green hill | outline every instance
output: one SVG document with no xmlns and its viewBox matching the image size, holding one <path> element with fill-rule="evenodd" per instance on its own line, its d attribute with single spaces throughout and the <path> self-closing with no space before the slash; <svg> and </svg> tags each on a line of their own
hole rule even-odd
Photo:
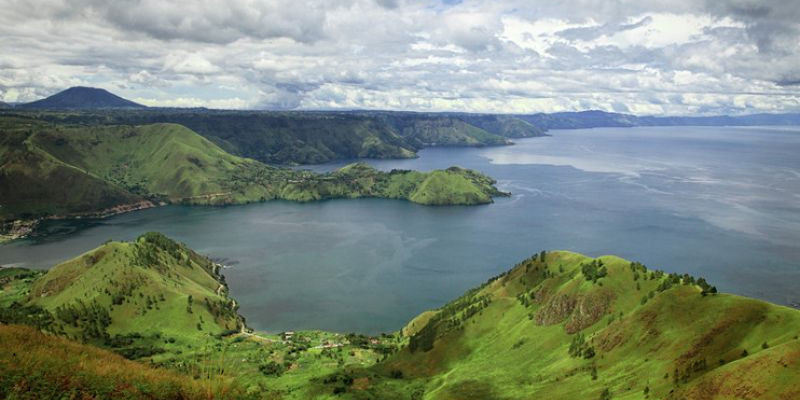
<svg viewBox="0 0 800 400">
<path fill-rule="evenodd" d="M 230 380 L 207 360 L 187 360 L 190 370 L 156 370 L 93 347 L 68 341 L 61 337 L 106 348 L 131 359 L 163 359 L 190 352 L 208 343 L 213 337 L 239 331 L 244 323 L 237 314 L 235 302 L 227 297 L 227 289 L 216 265 L 204 257 L 158 233 L 148 233 L 131 242 L 110 242 L 52 268 L 44 274 L 17 269 L 0 269 L 0 335 L 3 345 L 0 351 L 0 398 L 59 398 L 63 392 L 77 398 L 139 398 L 160 399 L 225 397 L 217 395 L 235 389 Z M 45 336 L 36 330 L 22 326 L 2 325 L 3 322 L 33 325 L 54 335 Z"/>
<path fill-rule="evenodd" d="M 374 369 L 385 374 L 401 375 L 420 385 L 426 399 L 519 399 L 523 398 L 718 399 L 750 398 L 767 399 L 795 398 L 800 391 L 800 311 L 734 295 L 719 294 L 703 280 L 648 270 L 642 265 L 611 256 L 594 259 L 568 252 L 553 252 L 534 257 L 440 309 L 421 315 L 403 330 L 409 337 L 409 346 Z M 397 387 L 393 382 L 377 379 L 376 388 Z M 392 394 L 401 398 L 402 388 Z"/>
<path fill-rule="evenodd" d="M 421 148 L 435 146 L 471 146 L 469 147 L 496 145 L 504 145 L 512 143 L 499 134 L 491 133 L 474 125 L 468 123 L 461 119 L 447 115 L 408 113 L 378 113 L 373 114 L 391 126 L 404 138 L 416 148 Z"/>
<path fill-rule="evenodd" d="M 158 335 L 172 338 L 179 342 L 190 343 L 206 333 L 217 334 L 227 331 L 238 331 L 242 324 L 235 312 L 235 303 L 227 297 L 227 290 L 216 265 L 206 258 L 157 233 L 148 233 L 131 242 L 109 242 L 89 252 L 54 267 L 35 282 L 30 291 L 27 305 L 40 307 L 52 313 L 56 322 L 50 330 L 85 340 L 107 340 L 116 335 L 140 334 L 145 336 Z"/>
<path fill-rule="evenodd" d="M 232 154 L 272 164 L 314 164 L 346 159 L 365 158 L 407 158 L 416 156 L 416 151 L 428 146 L 485 146 L 510 144 L 509 138 L 544 136 L 543 130 L 515 116 L 483 114 L 392 112 L 382 111 L 317 112 L 231 111 L 196 109 L 137 109 L 73 110 L 27 110 L 15 109 L 4 112 L 8 115 L 24 116 L 61 124 L 100 125 L 147 125 L 157 123 L 173 123 L 183 125 L 205 137 Z"/>
<path fill-rule="evenodd" d="M 399 199 L 406 199 L 419 204 L 430 205 L 470 205 L 492 203 L 492 197 L 507 195 L 495 188 L 493 179 L 474 171 L 457 167 L 423 173 L 409 170 L 393 170 L 387 173 L 379 171 L 363 163 L 354 163 L 327 174 L 315 175 L 294 180 L 284 187 L 279 197 L 287 200 L 306 201 L 337 198 L 371 197 Z"/>
<path fill-rule="evenodd" d="M 162 123 L 138 126 L 118 125 L 81 125 L 53 124 L 30 118 L 0 117 L 0 128 L 4 133 L 0 139 L 0 226 L 5 231 L 25 231 L 7 221 L 82 216 L 100 216 L 167 203 L 226 205 L 278 199 L 305 201 L 338 198 L 377 197 L 405 199 L 422 204 L 449 205 L 491 204 L 493 196 L 502 195 L 493 185 L 494 181 L 479 173 L 458 168 L 422 173 L 407 171 L 381 172 L 368 167 L 348 168 L 326 174 L 268 166 L 257 161 L 231 155 L 207 139 L 181 125 Z"/>
<path fill-rule="evenodd" d="M 253 334 L 241 329 L 241 321 L 212 262 L 159 234 L 149 233 L 130 243 L 110 242 L 41 274 L 17 269 L 0 270 L 0 323 L 23 323 L 112 350 L 122 355 L 214 383 L 230 393 L 226 398 L 461 399 L 793 399 L 800 391 L 800 311 L 734 295 L 719 293 L 702 278 L 666 273 L 612 256 L 593 258 L 569 252 L 541 252 L 438 309 L 422 313 L 398 333 L 376 337 L 322 332 L 297 332 L 292 336 Z M 40 388 L 64 375 L 53 360 L 36 364 L 35 357 L 46 357 L 38 343 L 22 342 L 17 332 L 13 348 L 32 348 L 28 361 L 17 366 L 8 350 L 0 350 L 0 369 L 5 368 L 11 388 L 33 370 Z M 55 338 L 55 347 L 79 348 Z M 121 361 L 104 356 L 113 369 Z M 7 335 L 8 327 L 0 326 L 0 336 Z M 117 378 L 124 381 L 139 379 L 133 376 Z M 63 357 L 70 360 L 78 356 L 70 353 Z"/>
</svg>

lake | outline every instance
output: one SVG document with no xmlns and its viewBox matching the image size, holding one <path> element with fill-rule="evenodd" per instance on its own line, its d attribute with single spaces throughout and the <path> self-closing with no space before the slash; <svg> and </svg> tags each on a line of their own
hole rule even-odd
<svg viewBox="0 0 800 400">
<path fill-rule="evenodd" d="M 514 195 L 481 207 L 426 207 L 402 201 L 377 199 L 337 200 L 305 204 L 276 202 L 219 208 L 168 206 L 93 221 L 59 221 L 46 224 L 51 234 L 0 246 L 0 264 L 46 268 L 97 246 L 108 239 L 129 240 L 147 231 L 159 231 L 231 266 L 223 271 L 249 325 L 259 330 L 274 331 L 309 329 L 372 333 L 397 330 L 418 313 L 439 306 L 542 249 L 566 249 L 594 256 L 613 254 L 645 263 L 649 267 L 704 277 L 721 290 L 784 304 L 800 301 L 800 127 L 649 127 L 551 131 L 551 137 L 516 140 L 517 145 L 487 148 L 432 148 L 421 151 L 417 160 L 369 160 L 369 164 L 385 170 L 395 168 L 427 170 L 455 165 L 477 169 L 498 179 L 498 186 Z M 328 170 L 344 163 L 310 167 L 316 170 Z"/>
</svg>

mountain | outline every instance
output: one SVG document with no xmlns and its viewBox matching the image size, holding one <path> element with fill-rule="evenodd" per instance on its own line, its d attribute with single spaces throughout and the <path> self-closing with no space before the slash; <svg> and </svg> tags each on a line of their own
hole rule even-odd
<svg viewBox="0 0 800 400">
<path fill-rule="evenodd" d="M 433 146 L 460 146 L 479 147 L 511 144 L 510 138 L 534 137 L 545 135 L 542 130 L 516 117 L 485 114 L 387 112 L 379 111 L 328 112 L 312 111 L 281 112 L 263 111 L 231 111 L 196 109 L 172 109 L 148 108 L 139 110 L 74 110 L 54 112 L 37 112 L 36 117 L 47 122 L 92 125 L 144 125 L 158 123 L 173 123 L 185 126 L 210 140 L 228 152 L 270 164 L 314 164 L 360 158 L 412 158 L 423 148 Z M 25 113 L 15 109 L 14 113 Z"/>
<path fill-rule="evenodd" d="M 795 398 L 800 392 L 800 311 L 734 295 L 720 294 L 704 280 L 686 275 L 668 274 L 612 256 L 592 258 L 569 252 L 541 252 L 442 308 L 421 314 L 402 330 L 409 339 L 409 346 L 369 370 L 374 373 L 403 377 L 421 389 L 427 399 L 504 399 L 537 398 L 563 399 L 586 398 L 722 399 L 735 398 L 781 399 Z M 381 395 L 390 399 L 395 393 L 389 391 Z M 352 375 L 357 380 L 367 372 Z"/>
<path fill-rule="evenodd" d="M 132 109 L 145 108 L 145 106 L 139 104 L 125 99 L 111 93 L 103 89 L 86 87 L 72 87 L 46 98 L 29 103 L 19 105 L 18 108 L 29 109 Z"/>
<path fill-rule="evenodd" d="M 158 233 L 148 233 L 132 242 L 109 242 L 43 273 L 0 269 L 0 323 L 25 323 L 54 334 L 104 348 L 145 363 L 173 371 L 160 374 L 169 381 L 175 372 L 227 386 L 223 396 L 219 391 L 207 398 L 482 399 L 742 399 L 792 399 L 800 392 L 800 311 L 738 296 L 720 293 L 702 278 L 667 273 L 613 256 L 593 258 L 565 251 L 540 252 L 440 308 L 422 313 L 399 332 L 375 337 L 312 331 L 280 335 L 253 333 L 243 327 L 215 263 Z M 44 338 L 30 328 L 0 325 L 0 335 L 9 345 L 0 350 L 1 391 L 21 387 L 20 382 L 35 382 L 34 390 L 50 387 L 57 381 L 84 382 L 99 365 L 88 361 L 78 365 L 86 371 L 73 379 L 60 366 L 85 354 L 99 354 L 112 370 L 125 360 L 56 337 Z M 130 375 L 112 378 L 125 383 L 160 378 L 140 374 L 144 367 L 132 366 Z M 25 355 L 24 363 L 12 362 L 15 350 Z M 66 355 L 55 360 L 43 348 Z M 195 381 L 184 379 L 190 390 Z"/>
<path fill-rule="evenodd" d="M 216 264 L 184 246 L 156 233 L 146 233 L 132 242 L 108 242 L 93 250 L 58 265 L 37 278 L 36 273 L 0 273 L 0 295 L 9 292 L 16 302 L 0 311 L 0 322 L 31 324 L 51 334 L 46 336 L 31 328 L 0 324 L 1 360 L 14 360 L 14 365 L 0 361 L 0 398 L 59 398 L 64 391 L 81 398 L 211 398 L 208 393 L 214 385 L 213 393 L 229 386 L 225 379 L 208 380 L 207 371 L 204 379 L 194 380 L 177 371 L 155 370 L 149 366 L 125 360 L 119 356 L 87 345 L 107 348 L 129 359 L 148 357 L 167 357 L 190 352 L 209 340 L 209 336 L 239 332 L 244 323 L 236 313 L 237 305 L 227 295 L 227 288 Z M 17 288 L 6 287 L 9 278 L 22 280 Z M 84 344 L 74 343 L 58 337 L 69 338 Z"/>
<path fill-rule="evenodd" d="M 0 102 L 0 109 L 8 109 L 12 108 L 12 106 L 4 102 Z"/>
<path fill-rule="evenodd" d="M 576 112 L 563 112 L 547 114 L 543 113 L 528 115 L 517 115 L 518 118 L 544 129 L 579 129 L 603 127 L 665 126 L 747 126 L 770 125 L 800 125 L 800 114 L 756 114 L 740 116 L 723 116 L 681 117 L 667 116 L 663 117 L 647 116 L 637 116 L 628 114 L 612 113 L 595 110 Z"/>
<path fill-rule="evenodd" d="M 181 125 L 161 123 L 140 126 L 51 124 L 36 119 L 0 116 L 0 126 L 4 133 L 0 140 L 0 222 L 84 216 L 101 216 L 168 203 L 211 205 L 237 204 L 278 199 L 297 201 L 309 201 L 336 198 L 377 197 L 405 199 L 422 204 L 439 205 L 467 205 L 492 203 L 492 196 L 504 195 L 494 187 L 494 180 L 476 172 L 458 168 L 422 173 L 411 171 L 383 172 L 361 165 L 323 174 L 301 170 L 271 167 L 254 160 L 229 154 L 207 139 Z M 6 222 L 3 230 L 19 229 Z"/>
<path fill-rule="evenodd" d="M 219 274 L 219 267 L 208 259 L 158 233 L 146 233 L 132 242 L 108 242 L 95 249 L 54 267 L 35 282 L 30 291 L 27 305 L 40 307 L 54 315 L 55 321 L 48 330 L 88 341 L 109 341 L 113 336 L 135 334 L 147 336 L 155 335 L 172 337 L 178 342 L 191 342 L 206 333 L 217 334 L 227 331 L 239 331 L 242 324 L 236 313 L 235 302 L 228 298 L 223 278 Z M 146 349 L 132 348 L 128 351 L 150 351 Z"/>
<path fill-rule="evenodd" d="M 321 332 L 295 332 L 293 338 L 272 334 L 255 334 L 245 327 L 220 273 L 221 266 L 185 246 L 157 233 L 149 232 L 130 242 L 109 241 L 94 249 L 56 266 L 46 272 L 0 267 L 0 382 L 0 398 L 30 399 L 61 398 L 65 392 L 76 398 L 177 399 L 243 399 L 282 398 L 286 386 L 334 373 L 343 365 L 372 364 L 394 344 L 390 336 L 371 338 L 362 335 Z"/>
<path fill-rule="evenodd" d="M 112 350 L 129 358 L 170 370 L 160 374 L 167 388 L 174 388 L 173 374 L 187 374 L 225 388 L 207 398 L 482 399 L 742 399 L 792 399 L 800 392 L 800 311 L 717 291 L 702 278 L 667 273 L 613 256 L 593 258 L 565 251 L 540 252 L 440 308 L 422 313 L 398 332 L 377 337 L 310 331 L 280 335 L 253 333 L 244 328 L 215 263 L 158 233 L 148 233 L 132 242 L 109 242 L 45 273 L 0 269 L 0 323 L 27 324 L 57 335 Z M 56 337 L 43 337 L 31 328 L 0 325 L 0 335 L 8 345 L 0 349 L 1 390 L 44 390 L 72 376 L 62 367 L 82 358 L 81 354 L 98 354 L 103 363 L 87 360 L 77 365 L 85 371 L 69 381 L 71 385 L 90 381 L 102 364 L 119 373 L 118 365 L 129 364 L 109 354 Z M 121 384 L 140 381 L 145 389 L 160 382 L 142 366 L 131 364 L 128 376 L 101 375 L 96 380 L 112 379 Z M 196 381 L 186 377 L 184 381 L 190 391 Z M 24 354 L 24 362 L 9 361 Z M 148 398 L 135 392 L 130 398 Z M 52 358 L 52 350 L 64 356 Z"/>
</svg>

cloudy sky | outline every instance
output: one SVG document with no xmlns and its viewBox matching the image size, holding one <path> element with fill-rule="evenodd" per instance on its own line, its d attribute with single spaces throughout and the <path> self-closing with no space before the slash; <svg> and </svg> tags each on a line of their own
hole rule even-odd
<svg viewBox="0 0 800 400">
<path fill-rule="evenodd" d="M 303 0 L 178 0 L 0 0 L 0 101 L 28 102 L 76 85 L 101 87 L 138 102 L 155 106 L 203 106 L 215 108 L 302 109 L 352 108 L 520 113 L 591 109 L 645 114 L 702 114 L 800 111 L 800 3 L 796 0 L 627 0 L 603 1 L 575 0 L 444 0 L 438 1 L 392 0 L 307 1 Z"/>
</svg>

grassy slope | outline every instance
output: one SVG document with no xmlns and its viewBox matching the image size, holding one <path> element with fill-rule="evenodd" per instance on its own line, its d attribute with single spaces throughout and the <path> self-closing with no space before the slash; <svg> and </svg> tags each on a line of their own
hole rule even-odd
<svg viewBox="0 0 800 400">
<path fill-rule="evenodd" d="M 414 121 L 413 126 L 407 129 L 404 134 L 412 137 L 421 142 L 423 146 L 437 145 L 442 146 L 475 146 L 498 145 L 508 144 L 509 142 L 501 137 L 488 132 L 482 129 L 466 123 L 460 120 L 439 118 L 431 120 L 422 120 Z"/>
<path fill-rule="evenodd" d="M 227 152 L 273 164 L 307 164 L 322 163 L 340 159 L 365 158 L 409 158 L 415 156 L 414 147 L 401 137 L 390 127 L 380 121 L 363 116 L 342 113 L 231 111 L 203 111 L 189 110 L 175 111 L 153 110 L 107 110 L 103 111 L 69 111 L 35 113 L 34 117 L 53 122 L 92 125 L 146 125 L 156 123 L 173 123 L 185 126 L 214 142 Z"/>
<path fill-rule="evenodd" d="M 491 203 L 493 196 L 505 195 L 494 187 L 494 180 L 477 172 L 456 167 L 424 173 L 415 171 L 395 170 L 388 173 L 382 172 L 362 163 L 354 163 L 322 176 L 311 176 L 305 179 L 292 181 L 282 189 L 280 197 L 287 200 L 306 201 L 335 198 L 375 197 L 382 198 L 406 199 L 416 203 L 428 205 L 470 205 Z"/>
<path fill-rule="evenodd" d="M 229 180 L 238 173 L 253 173 L 257 171 L 269 174 L 276 171 L 254 161 L 230 155 L 206 139 L 182 126 L 173 124 L 154 124 L 143 126 L 95 126 L 71 128 L 66 134 L 50 135 L 43 133 L 34 134 L 31 141 L 48 153 L 68 164 L 73 165 L 101 178 L 142 194 L 162 196 L 172 201 L 218 193 L 222 197 L 230 196 L 234 190 Z M 260 195 L 267 194 L 265 188 Z"/>
<path fill-rule="evenodd" d="M 34 284 L 29 297 L 31 305 L 38 305 L 58 315 L 57 308 L 77 304 L 78 300 L 86 304 L 96 302 L 100 307 L 110 310 L 111 323 L 106 330 L 111 335 L 137 333 L 146 334 L 160 334 L 177 340 L 175 346 L 196 341 L 198 337 L 238 329 L 239 323 L 226 289 L 216 272 L 216 266 L 206 258 L 158 234 L 145 234 L 134 242 L 110 242 L 82 255 L 54 267 Z M 80 329 L 63 320 L 59 322 L 66 333 L 78 337 Z M 206 302 L 223 305 L 223 312 L 213 315 Z M 119 304 L 112 303 L 115 296 L 120 298 Z M 191 314 L 187 309 L 192 295 Z"/>
<path fill-rule="evenodd" d="M 448 146 L 480 146 L 509 144 L 508 138 L 541 136 L 543 131 L 515 116 L 497 115 L 452 114 L 360 111 L 354 112 L 266 112 L 174 110 L 132 110 L 72 111 L 28 113 L 45 120 L 56 122 L 95 125 L 99 124 L 142 125 L 157 123 L 174 123 L 186 126 L 217 144 L 227 152 L 273 164 L 311 164 L 351 158 L 414 158 L 416 150 L 433 144 Z M 23 113 L 19 109 L 13 113 Z"/>
<path fill-rule="evenodd" d="M 268 166 L 256 161 L 231 155 L 213 143 L 185 127 L 173 124 L 156 124 L 141 126 L 107 125 L 54 125 L 39 121 L 6 117 L 0 119 L 4 132 L 0 146 L 0 155 L 3 161 L 0 174 L 0 220 L 89 213 L 146 200 L 203 204 L 231 204 L 278 199 L 305 201 L 334 198 L 383 197 L 408 199 L 423 204 L 483 204 L 491 202 L 491 197 L 500 194 L 492 185 L 491 179 L 467 170 L 453 169 L 425 174 L 387 174 L 371 169 L 356 169 L 365 175 L 357 177 L 339 172 L 324 175 Z M 426 184 L 427 177 L 436 177 L 436 184 Z M 401 182 L 408 191 L 396 191 Z M 373 180 L 378 186 L 362 184 Z M 384 189 L 393 182 L 393 190 Z M 424 183 L 425 189 L 415 190 Z"/>
<path fill-rule="evenodd" d="M 33 328 L 21 325 L 0 325 L 0 397 L 11 399 L 73 398 L 92 399 L 116 398 L 123 399 L 204 399 L 223 394 L 234 395 L 225 385 L 217 386 L 213 383 L 192 380 L 174 372 L 152 368 L 136 362 L 125 360 L 121 356 L 91 346 L 78 344 L 62 338 L 46 335 Z"/>
<path fill-rule="evenodd" d="M 58 159 L 38 147 L 29 140 L 31 132 L 40 130 L 55 129 L 43 127 L 40 123 L 13 119 L 0 119 L 0 186 L 0 220 L 10 217 L 27 218 L 44 215 L 55 215 L 69 213 L 84 213 L 109 208 L 117 205 L 141 201 L 141 197 L 135 195 L 116 185 L 112 184 Z"/>
<path fill-rule="evenodd" d="M 793 398 L 800 392 L 800 341 L 800 312 L 755 300 L 724 294 L 702 296 L 699 286 L 677 285 L 663 292 L 655 290 L 666 277 L 634 281 L 630 263 L 615 257 L 603 257 L 609 275 L 593 283 L 584 278 L 579 266 L 590 259 L 573 253 L 555 252 L 548 255 L 545 263 L 528 260 L 494 281 L 437 312 L 447 316 L 437 322 L 434 313 L 427 313 L 404 331 L 419 334 L 421 322 L 432 321 L 438 327 L 432 350 L 403 351 L 379 367 L 381 373 L 398 370 L 425 386 L 425 398 L 437 399 L 572 398 L 599 398 L 605 388 L 615 398 L 644 399 L 647 386 L 650 398 L 695 398 L 700 399 L 757 398 L 770 399 Z M 592 358 L 570 357 L 568 347 L 579 331 L 597 354 Z M 399 396 L 403 386 L 392 380 L 375 377 L 374 391 L 388 390 Z M 462 320 L 467 305 L 476 305 L 485 295 L 492 302 L 476 314 Z M 516 296 L 531 293 L 535 296 L 526 307 Z M 642 305 L 642 298 L 654 290 L 654 297 Z M 596 369 L 597 379 L 592 379 L 592 368 Z M 751 355 L 742 358 L 743 349 Z"/>
<path fill-rule="evenodd" d="M 337 373 L 340 369 L 373 365 L 388 346 L 395 346 L 400 335 L 372 338 L 376 343 L 364 336 L 312 331 L 298 332 L 290 341 L 283 341 L 278 335 L 241 333 L 229 330 L 240 324 L 231 307 L 223 318 L 215 318 L 205 305 L 205 300 L 232 305 L 213 265 L 205 258 L 159 234 L 149 233 L 132 242 L 110 242 L 53 268 L 46 273 L 15 268 L 0 268 L 0 339 L 7 334 L 13 336 L 7 349 L 19 352 L 28 347 L 30 355 L 21 363 L 11 352 L 0 351 L 0 371 L 6 372 L 7 386 L 31 390 L 31 396 L 44 396 L 63 380 L 82 392 L 96 393 L 110 386 L 164 387 L 168 394 L 172 389 L 167 385 L 175 374 L 165 372 L 164 380 L 153 379 L 149 369 L 89 347 L 36 333 L 33 337 L 34 343 L 22 340 L 18 332 L 34 331 L 30 328 L 11 330 L 1 324 L 19 314 L 4 312 L 3 306 L 18 310 L 24 305 L 28 307 L 41 306 L 52 312 L 55 321 L 42 326 L 44 330 L 110 349 L 147 364 L 161 366 L 186 375 L 182 378 L 188 388 L 201 387 L 216 398 L 279 398 L 287 393 L 306 390 L 308 381 Z M 106 329 L 109 338 L 88 337 L 81 332 L 85 322 L 78 322 L 77 326 L 59 318 L 59 306 L 96 302 L 104 309 L 110 309 L 111 323 Z M 80 377 L 71 377 L 73 363 L 81 363 Z M 135 366 L 129 375 L 120 375 L 118 370 L 128 365 Z M 113 305 L 113 297 L 125 292 L 123 304 Z M 46 360 L 46 352 L 58 354 L 62 360 Z M 277 365 L 277 373 L 262 369 L 269 364 Z M 193 299 L 192 313 L 187 312 L 189 294 Z M 132 351 L 159 348 L 160 352 Z M 86 357 L 98 358 L 97 364 L 87 361 Z M 228 396 L 218 396 L 221 390 L 229 390 Z M 147 298 L 155 299 L 151 307 L 147 307 Z M 37 379 L 25 381 L 23 377 L 32 375 Z M 337 346 L 329 349 L 321 348 L 325 344 Z M 140 393 L 131 398 L 148 398 Z M 202 330 L 196 328 L 201 320 Z"/>
<path fill-rule="evenodd" d="M 613 399 L 776 399 L 795 398 L 800 391 L 800 311 L 728 294 L 701 294 L 701 287 L 686 277 L 670 276 L 612 256 L 601 257 L 606 274 L 593 281 L 586 278 L 593 273 L 583 267 L 596 260 L 570 252 L 548 252 L 544 260 L 535 256 L 439 309 L 423 313 L 403 328 L 404 340 L 398 335 L 376 338 L 373 344 L 362 338 L 319 332 L 298 332 L 292 341 L 282 342 L 276 335 L 234 335 L 223 339 L 212 335 L 237 323 L 235 317 L 216 319 L 202 307 L 204 297 L 227 301 L 205 259 L 153 233 L 133 243 L 112 242 L 57 267 L 34 283 L 29 296 L 34 304 L 53 310 L 60 305 L 96 299 L 105 306 L 120 288 L 119 281 L 137 284 L 122 306 L 113 307 L 109 333 L 160 333 L 158 344 L 167 350 L 144 359 L 196 376 L 203 366 L 216 365 L 214 371 L 235 379 L 235 386 L 255 396 L 294 399 L 312 398 L 503 399 L 548 398 L 599 398 L 606 388 Z M 2 295 L 20 299 L 26 287 L 7 280 Z M 142 300 L 164 292 L 167 297 L 145 312 Z M 146 254 L 156 254 L 144 268 L 139 266 L 142 258 L 134 249 L 145 243 Z M 26 272 L 18 270 L 0 270 L 0 277 L 12 278 Z M 193 314 L 186 313 L 188 293 L 194 297 Z M 585 338 L 574 353 L 570 349 L 579 334 Z M 343 345 L 332 350 L 313 348 L 326 343 Z M 152 338 L 144 334 L 137 344 L 153 344 Z M 278 374 L 262 369 L 269 364 L 278 365 Z M 195 329 L 200 317 L 205 321 L 202 332 Z M 65 326 L 65 333 L 76 336 L 74 328 Z M 176 342 L 160 344 L 165 338 L 177 338 Z M 406 343 L 398 352 L 396 345 Z"/>
<path fill-rule="evenodd" d="M 467 114 L 460 114 L 458 118 L 472 125 L 480 128 L 488 132 L 508 138 L 521 138 L 545 136 L 544 130 L 525 121 L 515 116 L 501 115 Z"/>
</svg>

